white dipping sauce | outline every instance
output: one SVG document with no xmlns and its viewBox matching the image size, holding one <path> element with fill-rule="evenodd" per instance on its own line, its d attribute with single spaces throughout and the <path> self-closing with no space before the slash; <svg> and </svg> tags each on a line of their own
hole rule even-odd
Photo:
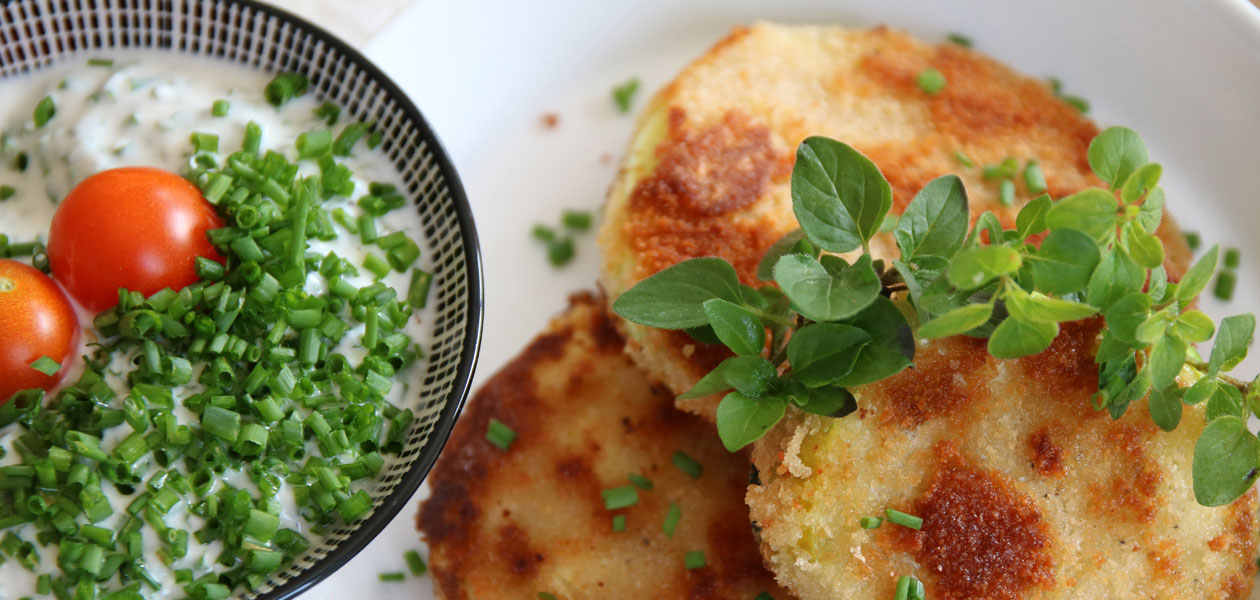
<svg viewBox="0 0 1260 600">
<path fill-rule="evenodd" d="M 77 182 L 101 170 L 124 166 L 152 166 L 183 173 L 192 155 L 191 133 L 218 134 L 220 160 L 241 147 L 245 126 L 251 120 L 262 126 L 262 146 L 296 160 L 295 140 L 300 133 L 327 126 L 312 111 L 321 103 L 309 95 L 293 99 L 277 109 L 264 101 L 264 89 L 271 75 L 211 60 L 126 51 L 106 57 L 115 61 L 111 67 L 89 66 L 86 57 L 0 83 L 0 133 L 0 185 L 12 186 L 16 193 L 0 203 L 0 230 L 12 242 L 47 241 L 47 232 L 58 202 Z M 163 546 L 150 526 L 143 527 L 146 567 L 163 586 L 157 593 L 142 585 L 141 592 L 152 598 L 184 597 L 183 587 L 175 582 L 173 569 L 193 568 L 199 574 L 227 569 L 214 561 L 223 547 L 217 542 L 202 546 L 191 534 L 205 525 L 201 518 L 190 514 L 183 500 L 167 515 L 167 524 L 190 532 L 188 555 L 167 569 L 155 552 Z M 342 208 L 353 216 L 362 214 L 354 200 L 368 192 L 368 182 L 390 183 L 405 189 L 396 170 L 380 149 L 370 150 L 361 139 L 350 156 L 337 159 L 355 174 L 355 191 L 350 198 L 334 196 L 322 205 L 328 210 Z M 37 573 L 59 574 L 56 544 L 38 548 L 42 561 L 34 574 L 12 559 L 0 566 L 0 598 L 34 596 Z M 358 276 L 342 276 L 359 288 L 373 282 L 371 273 L 361 267 L 367 252 L 356 236 L 335 225 L 339 237 L 334 241 L 308 240 L 308 251 L 322 255 L 333 251 L 361 268 Z M 429 250 L 418 220 L 406 206 L 377 221 L 380 236 L 401 230 L 422 247 L 422 257 L 414 266 L 431 271 Z M 278 494 L 280 527 L 300 531 L 314 547 L 320 542 L 300 516 L 287 482 Z M 386 400 L 402 408 L 416 405 L 406 392 L 421 387 L 423 359 L 397 375 Z M 101 481 L 115 514 L 97 525 L 117 530 L 129 516 L 125 510 L 135 496 L 123 496 L 110 482 Z M 403 330 L 424 350 L 430 347 L 431 331 L 429 313 L 418 310 Z M 356 366 L 367 353 L 359 344 L 364 329 L 361 323 L 329 351 L 342 353 Z M 114 408 L 127 396 L 127 356 L 114 356 L 106 379 L 119 393 Z M 24 430 L 17 423 L 0 430 L 0 445 L 9 451 L 0 465 L 19 464 L 20 457 L 11 444 Z M 195 424 L 198 419 L 178 402 L 201 388 L 194 375 L 194 383 L 175 390 L 177 416 L 182 424 Z M 36 127 L 31 115 L 44 96 L 52 98 L 56 113 L 43 127 Z M 243 472 L 228 472 L 220 480 L 260 498 L 258 489 Z M 132 430 L 126 423 L 106 431 L 102 446 L 107 453 Z M 410 273 L 392 272 L 382 280 L 405 297 Z M 79 355 L 90 352 L 86 345 L 97 337 L 91 326 L 92 315 L 79 310 L 85 333 Z M 210 112 L 216 99 L 230 102 L 229 115 L 215 118 Z M 324 294 L 323 278 L 314 272 L 306 284 L 309 292 Z M 30 159 L 25 173 L 9 167 L 20 151 Z M 300 175 L 319 174 L 312 159 L 300 162 Z M 35 541 L 35 529 L 29 524 L 16 531 L 24 540 Z M 148 456 L 138 464 L 150 463 L 145 480 L 159 469 Z M 83 367 L 79 363 L 65 379 L 72 384 Z M 371 489 L 373 481 L 354 481 L 354 489 Z M 349 121 L 344 115 L 333 128 L 334 135 Z M 312 443 L 309 451 L 320 455 Z"/>
</svg>

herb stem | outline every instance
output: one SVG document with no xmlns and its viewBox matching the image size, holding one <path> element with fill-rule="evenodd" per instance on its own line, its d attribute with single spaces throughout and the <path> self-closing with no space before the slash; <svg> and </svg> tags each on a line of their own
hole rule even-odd
<svg viewBox="0 0 1260 600">
<path fill-rule="evenodd" d="M 1251 384 L 1223 373 L 1219 373 L 1215 376 L 1220 382 L 1229 384 L 1239 389 L 1244 397 L 1248 394 Z M 1200 373 L 1205 376 L 1209 369 L 1208 364 L 1201 361 L 1187 360 L 1186 364 Z"/>
</svg>

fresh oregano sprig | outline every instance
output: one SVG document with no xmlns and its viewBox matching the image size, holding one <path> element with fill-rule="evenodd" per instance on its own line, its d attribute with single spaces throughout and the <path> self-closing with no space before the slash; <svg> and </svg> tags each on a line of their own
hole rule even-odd
<svg viewBox="0 0 1260 600">
<path fill-rule="evenodd" d="M 1193 477 L 1196 499 L 1207 506 L 1228 503 L 1246 491 L 1260 472 L 1260 441 L 1244 427 L 1248 414 L 1260 414 L 1260 387 L 1225 375 L 1245 357 L 1256 323 L 1251 314 L 1228 317 L 1218 327 L 1202 312 L 1191 307 L 1217 267 L 1218 248 L 1211 248 L 1174 284 L 1164 270 L 1165 249 L 1155 233 L 1163 217 L 1164 192 L 1158 185 L 1162 172 L 1135 131 L 1117 126 L 1101 132 L 1088 147 L 1088 163 L 1107 188 L 1088 188 L 1056 201 L 1044 193 L 1025 204 L 1008 230 L 991 211 L 979 215 L 972 227 L 966 189 L 957 175 L 943 175 L 921 188 L 891 229 L 901 256 L 889 262 L 872 257 L 869 242 L 883 227 L 891 209 L 891 187 L 875 165 L 851 146 L 825 137 L 809 137 L 799 145 L 792 175 L 793 209 L 800 226 L 769 248 L 757 269 L 759 288 L 742 284 L 730 263 L 718 258 L 697 258 L 678 263 L 638 283 L 615 300 L 612 310 L 630 321 L 655 328 L 686 330 L 699 341 L 723 344 L 734 353 L 679 398 L 692 398 L 724 393 L 716 413 L 719 436 L 731 452 L 758 439 L 784 416 L 788 404 L 810 413 L 839 418 L 857 409 L 849 388 L 890 377 L 913 363 L 916 338 L 938 338 L 962 334 L 988 339 L 987 350 L 996 358 L 1017 358 L 1046 350 L 1059 333 L 1059 324 L 1101 314 L 1107 322 L 1096 357 L 1100 383 L 1092 405 L 1120 419 L 1132 402 L 1147 397 L 1153 422 L 1166 431 L 1177 427 L 1184 405 L 1205 402 L 1209 424 L 1196 446 Z M 1202 361 L 1193 346 L 1217 337 L 1208 361 Z M 1184 388 L 1177 381 L 1184 375 L 1196 383 Z"/>
</svg>

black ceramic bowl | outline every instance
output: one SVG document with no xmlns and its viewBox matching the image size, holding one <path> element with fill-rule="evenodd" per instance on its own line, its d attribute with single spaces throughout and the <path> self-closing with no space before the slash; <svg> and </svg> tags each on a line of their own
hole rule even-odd
<svg viewBox="0 0 1260 600">
<path fill-rule="evenodd" d="M 408 400 L 416 418 L 400 456 L 390 458 L 371 492 L 375 509 L 355 524 L 335 529 L 288 568 L 277 572 L 257 588 L 244 592 L 240 598 L 274 600 L 295 597 L 338 569 L 367 545 L 408 502 L 436 460 L 467 395 L 480 343 L 483 310 L 482 277 L 478 243 L 469 205 L 454 168 L 423 116 L 394 83 L 359 53 L 327 32 L 291 14 L 248 0 L 15 0 L 0 3 L 0 79 L 38 70 L 70 57 L 119 49 L 146 49 L 197 57 L 211 57 L 265 72 L 296 71 L 310 77 L 312 94 L 339 103 L 353 120 L 374 121 L 387 155 L 402 176 L 431 249 L 435 273 L 430 299 L 435 305 L 433 343 L 422 368 L 427 369 L 422 385 Z"/>
</svg>

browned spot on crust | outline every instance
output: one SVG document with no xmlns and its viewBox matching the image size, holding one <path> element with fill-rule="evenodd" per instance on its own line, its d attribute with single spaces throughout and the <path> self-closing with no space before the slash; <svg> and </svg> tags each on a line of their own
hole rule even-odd
<svg viewBox="0 0 1260 600">
<path fill-rule="evenodd" d="M 700 373 L 706 373 L 710 371 L 727 358 L 734 355 L 727 347 L 722 345 L 708 344 L 697 341 L 684 331 L 678 330 L 672 330 L 665 333 L 668 338 L 668 342 L 671 347 L 680 349 L 689 363 Z"/>
<path fill-rule="evenodd" d="M 1250 491 L 1230 505 L 1228 509 L 1232 516 L 1232 524 L 1230 530 L 1223 535 L 1228 536 L 1227 551 L 1234 555 L 1234 563 L 1246 565 L 1246 570 L 1231 577 L 1222 588 L 1226 598 L 1232 600 L 1241 600 L 1250 596 L 1258 568 L 1256 562 L 1256 545 L 1253 538 L 1253 533 L 1256 527 L 1257 490 L 1253 487 Z"/>
<path fill-rule="evenodd" d="M 1159 466 L 1147 453 L 1145 447 L 1158 430 L 1150 421 L 1116 423 L 1108 430 L 1109 443 L 1124 456 L 1126 465 L 1124 472 L 1114 474 L 1108 486 L 1094 485 L 1089 488 L 1094 508 L 1108 518 L 1133 523 L 1148 524 L 1152 522 L 1161 504 L 1158 489 L 1162 476 Z"/>
<path fill-rule="evenodd" d="M 515 575 L 524 577 L 536 574 L 540 563 L 544 561 L 544 555 L 531 548 L 528 534 L 514 522 L 510 521 L 499 527 L 497 534 L 498 539 L 496 549 L 496 554 L 506 565 L 508 570 Z"/>
<path fill-rule="evenodd" d="M 1180 577 L 1179 568 L 1180 550 L 1176 541 L 1172 539 L 1165 539 L 1158 542 L 1155 549 L 1148 551 L 1146 556 L 1157 577 L 1169 580 L 1174 580 Z"/>
<path fill-rule="evenodd" d="M 1031 379 L 1054 391 L 1049 397 L 1084 405 L 1097 389 L 1098 368 L 1094 360 L 1098 336 L 1103 324 L 1102 318 L 1096 317 L 1062 324 L 1060 333 L 1050 347 L 1041 353 L 1018 359 L 1020 365 Z M 1101 415 L 1102 411 L 1089 411 Z"/>
<path fill-rule="evenodd" d="M 772 181 L 790 174 L 791 156 L 781 156 L 772 146 L 769 128 L 754 124 L 741 113 L 733 111 L 717 122 L 700 129 L 688 129 L 682 109 L 670 108 L 669 135 L 656 149 L 658 163 L 652 172 L 638 181 L 629 198 L 626 231 L 634 251 L 640 256 L 638 276 L 644 277 L 686 259 L 704 256 L 718 256 L 732 262 L 746 282 L 754 282 L 756 262 L 778 235 L 752 223 L 740 224 L 728 218 L 716 218 L 745 208 L 756 201 Z"/>
<path fill-rule="evenodd" d="M 934 574 L 928 590 L 930 597 L 957 600 L 973 598 L 1012 600 L 1023 598 L 1028 589 L 1036 586 L 1049 587 L 1054 583 L 1053 562 L 1049 553 L 1052 542 L 1051 531 L 1031 498 L 1019 491 L 1000 473 L 969 468 L 959 460 L 951 460 L 938 472 L 929 490 L 910 510 L 923 519 L 923 528 L 918 532 L 905 528 L 896 528 L 892 534 L 902 538 L 900 545 L 912 551 L 918 561 Z"/>
<path fill-rule="evenodd" d="M 877 396 L 885 398 L 888 405 L 881 414 L 883 424 L 905 427 L 915 427 L 931 419 L 948 415 L 971 403 L 988 401 L 989 393 L 987 383 L 991 375 L 984 339 L 959 336 L 935 341 L 916 350 L 915 364 L 890 378 L 871 384 Z"/>
<path fill-rule="evenodd" d="M 1035 471 L 1042 476 L 1053 477 L 1062 476 L 1065 470 L 1063 462 L 1065 450 L 1056 438 L 1060 428 L 1056 425 L 1046 425 L 1033 432 L 1029 438 L 1029 445 L 1032 455 L 1032 461 Z"/>
</svg>

